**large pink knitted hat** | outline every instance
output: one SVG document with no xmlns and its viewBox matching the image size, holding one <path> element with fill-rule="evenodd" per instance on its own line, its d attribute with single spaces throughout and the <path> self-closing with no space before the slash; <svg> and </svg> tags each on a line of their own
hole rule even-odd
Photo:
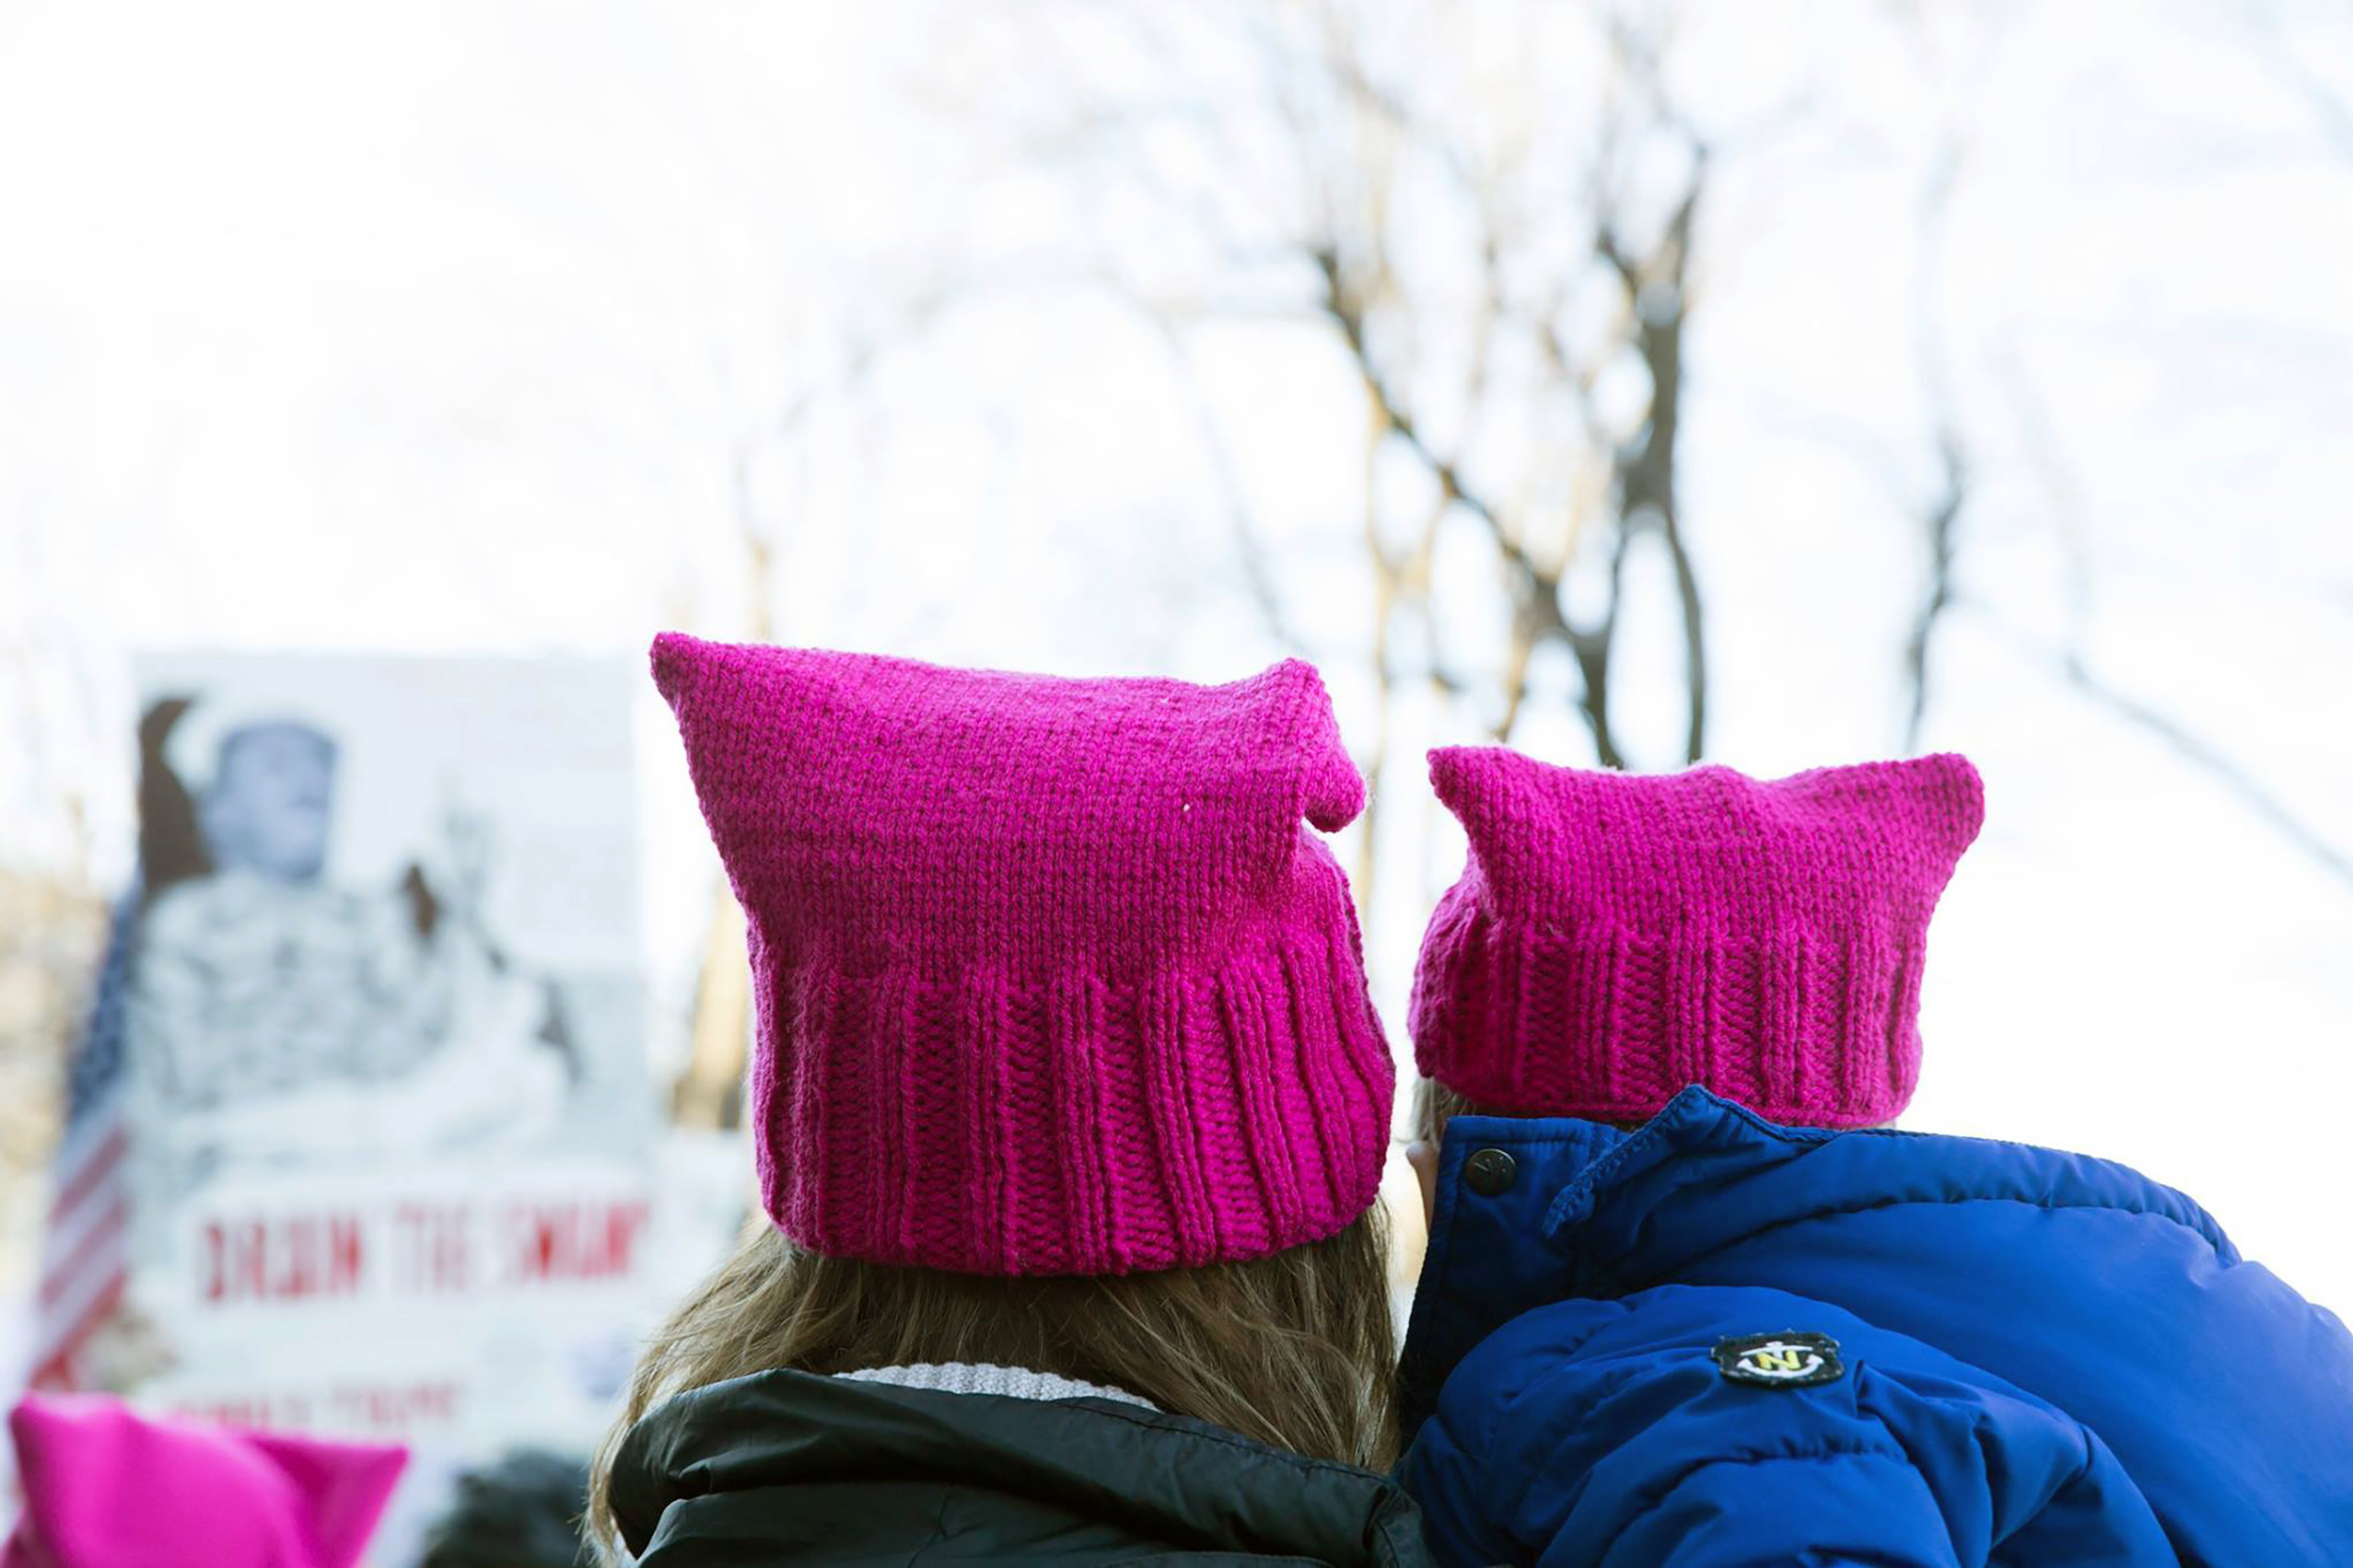
<svg viewBox="0 0 2353 1568">
<path fill-rule="evenodd" d="M 1415 979 L 1410 1019 L 1420 1071 L 1484 1108 L 1622 1121 L 1646 1119 L 1692 1082 L 1777 1120 L 1831 1127 L 1872 1126 L 1896 1116 L 1913 1092 L 1921 1055 L 1916 1017 L 1926 931 L 1937 899 L 1982 821 L 1982 787 L 1971 763 L 1958 755 L 1822 769 L 1767 783 L 1715 765 L 1660 777 L 1552 767 L 1499 747 L 1433 751 L 1435 790 L 1468 832 L 1469 865 L 1433 916 Z"/>
<path fill-rule="evenodd" d="M 1254 1258 L 1337 1233 L 1372 1203 L 1385 1152 L 1394 1072 L 1369 997 L 1346 877 L 1309 825 L 1334 831 L 1360 811 L 1365 793 L 1316 672 L 1296 660 L 1233 685 L 1052 678 L 940 668 L 893 658 L 711 643 L 667 632 L 653 643 L 654 678 L 677 715 L 701 807 L 748 922 L 760 1022 L 751 1094 L 765 1208 L 785 1235 L 824 1255 L 996 1275 L 1120 1272 Z"/>
<path fill-rule="evenodd" d="M 200 1561 L 208 1568 L 349 1568 L 360 1560 L 408 1457 L 402 1448 L 224 1430 L 141 1416 L 111 1397 L 28 1395 L 10 1412 L 9 1424 L 25 1499 L 23 1515 L 0 1558 L 0 1568 L 173 1568 Z"/>
</svg>

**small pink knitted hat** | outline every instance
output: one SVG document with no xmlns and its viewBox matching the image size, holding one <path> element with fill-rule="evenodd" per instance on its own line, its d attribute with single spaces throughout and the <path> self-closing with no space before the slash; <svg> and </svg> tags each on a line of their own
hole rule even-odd
<svg viewBox="0 0 2353 1568">
<path fill-rule="evenodd" d="M 1337 1233 L 1372 1203 L 1385 1154 L 1394 1072 L 1369 1000 L 1345 875 L 1306 824 L 1330 832 L 1355 817 L 1365 797 L 1317 673 L 1297 660 L 1219 688 L 1160 680 L 1086 680 L 952 669 L 875 656 L 708 643 L 667 632 L 653 643 L 653 676 L 677 716 L 702 809 L 748 922 L 760 1024 L 750 1089 L 765 1208 L 784 1234 L 823 1255 L 989 1274 L 1112 1273 L 1253 1258 Z"/>
<path fill-rule="evenodd" d="M 360 1560 L 408 1457 L 404 1448 L 212 1428 L 141 1416 L 111 1397 L 27 1395 L 8 1416 L 24 1496 L 24 1511 L 0 1560 L 0 1568 L 169 1568 L 200 1562 L 210 1568 L 349 1568 Z"/>
<path fill-rule="evenodd" d="M 1410 1019 L 1419 1070 L 1484 1108 L 1617 1121 L 1645 1120 L 1692 1082 L 1777 1120 L 1830 1127 L 1872 1126 L 1896 1116 L 1913 1093 L 1921 1056 L 1916 1016 L 1926 931 L 1937 899 L 1983 819 L 1977 773 L 1958 754 L 1823 769 L 1768 783 L 1716 765 L 1657 777 L 1552 767 L 1503 748 L 1448 748 L 1430 753 L 1434 787 L 1468 832 L 1469 863 L 1431 920 L 1416 974 Z"/>
</svg>

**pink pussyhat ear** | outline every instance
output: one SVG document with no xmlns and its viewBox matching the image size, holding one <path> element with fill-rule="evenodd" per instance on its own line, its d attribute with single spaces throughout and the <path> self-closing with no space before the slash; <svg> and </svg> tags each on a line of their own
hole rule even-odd
<svg viewBox="0 0 2353 1568">
<path fill-rule="evenodd" d="M 1319 831 L 1337 832 L 1362 812 L 1366 803 L 1366 784 L 1341 739 L 1336 711 L 1318 669 L 1305 660 L 1290 657 L 1272 668 L 1265 678 L 1284 687 L 1293 704 L 1297 730 L 1291 739 L 1300 749 L 1303 816 Z"/>
<path fill-rule="evenodd" d="M 314 1550 L 317 1568 L 355 1568 L 374 1532 L 409 1457 L 406 1447 L 323 1441 L 294 1434 L 247 1433 L 245 1440 L 284 1472 L 298 1496 Z"/>
<path fill-rule="evenodd" d="M 1904 789 L 1949 857 L 1956 862 L 1977 837 L 1986 817 L 1983 778 L 1969 759 L 1958 753 L 1940 753 L 1918 757 L 1896 764 Z"/>
<path fill-rule="evenodd" d="M 1555 796 L 1590 788 L 1591 781 L 1616 776 L 1552 766 L 1501 745 L 1459 745 L 1432 748 L 1426 755 L 1433 792 L 1464 827 L 1473 858 L 1483 863 L 1500 852 L 1522 847 L 1530 824 L 1530 813 L 1548 814 Z"/>
<path fill-rule="evenodd" d="M 186 1560 L 190 1542 L 200 1542 L 206 1568 L 354 1568 L 407 1458 L 405 1449 L 251 1433 L 141 1415 L 113 1397 L 27 1395 L 9 1415 L 26 1505 L 5 1568 L 71 1568 Z"/>
</svg>

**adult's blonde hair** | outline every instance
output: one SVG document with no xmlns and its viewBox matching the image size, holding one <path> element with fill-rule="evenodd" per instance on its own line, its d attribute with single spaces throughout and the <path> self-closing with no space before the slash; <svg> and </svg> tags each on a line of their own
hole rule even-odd
<svg viewBox="0 0 2353 1568">
<path fill-rule="evenodd" d="M 1442 1141 L 1446 1126 L 1457 1114 L 1494 1114 L 1435 1080 L 1421 1078 L 1415 1081 L 1409 1115 L 1412 1138 L 1434 1147 Z"/>
<path fill-rule="evenodd" d="M 1120 1388 L 1160 1406 L 1301 1454 L 1385 1468 L 1394 1456 L 1396 1434 L 1391 1392 L 1397 1349 L 1389 1304 L 1385 1213 L 1378 1204 L 1333 1237 L 1249 1261 L 1125 1275 L 1050 1277 L 983 1277 L 823 1256 L 795 1246 L 763 1222 L 651 1337 L 634 1371 L 622 1413 L 593 1464 L 587 1527 L 590 1542 L 609 1557 L 618 1533 L 609 1496 L 612 1467 L 626 1431 L 656 1405 L 679 1393 L 761 1370 L 786 1368 L 826 1374 L 893 1366 L 960 1362 L 1015 1367 Z"/>
</svg>

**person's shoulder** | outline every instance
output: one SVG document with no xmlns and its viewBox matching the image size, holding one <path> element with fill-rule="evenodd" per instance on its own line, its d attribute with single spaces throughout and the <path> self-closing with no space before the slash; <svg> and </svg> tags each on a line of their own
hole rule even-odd
<svg viewBox="0 0 2353 1568">
<path fill-rule="evenodd" d="M 1612 1369 L 1666 1357 L 1686 1363 L 1698 1374 L 1712 1370 L 1711 1355 L 1718 1340 L 1741 1334 L 1779 1331 L 1868 1333 L 1868 1325 L 1843 1309 L 1783 1289 L 1760 1287 L 1669 1284 L 1621 1297 L 1563 1299 L 1528 1311 L 1489 1335 L 1459 1364 L 1441 1397 L 1441 1408 L 1519 1400 L 1559 1379 L 1563 1369 L 1573 1365 L 1607 1383 Z"/>
<path fill-rule="evenodd" d="M 1529 1310 L 1486 1336 L 1457 1365 L 1440 1391 L 1433 1416 L 1416 1436 L 1417 1448 L 1458 1452 L 1474 1468 L 1516 1440 L 1513 1433 L 1531 1421 L 1549 1428 L 1580 1425 L 1599 1433 L 1627 1413 L 1609 1409 L 1610 1395 L 1638 1379 L 1680 1383 L 1695 1393 L 1719 1375 L 1717 1347 L 1728 1339 L 1781 1334 L 1856 1338 L 1868 1327 L 1848 1312 L 1785 1290 L 1752 1287 L 1664 1285 L 1619 1298 L 1567 1298 Z"/>
<path fill-rule="evenodd" d="M 1958 1551 L 1971 1530 L 1946 1538 L 1949 1519 L 2000 1519 L 2022 1530 L 2063 1494 L 2092 1512 L 2099 1540 L 2159 1540 L 2153 1521 L 2115 1463 L 2076 1417 L 1939 1346 L 1881 1326 L 1848 1309 L 1788 1290 L 1749 1286 L 1665 1285 L 1612 1299 L 1566 1299 L 1529 1311 L 1488 1336 L 1460 1363 L 1409 1451 L 1402 1473 L 1447 1561 L 1536 1560 L 1556 1546 L 1618 1539 L 1639 1523 L 1657 1536 L 1711 1518 L 1745 1543 L 1777 1542 L 1797 1525 L 1758 1501 L 1756 1492 L 1852 1509 L 1847 1525 L 1904 1561 L 1921 1542 Z M 2070 1493 L 2093 1470 L 2100 1484 L 2078 1496 Z"/>
</svg>

